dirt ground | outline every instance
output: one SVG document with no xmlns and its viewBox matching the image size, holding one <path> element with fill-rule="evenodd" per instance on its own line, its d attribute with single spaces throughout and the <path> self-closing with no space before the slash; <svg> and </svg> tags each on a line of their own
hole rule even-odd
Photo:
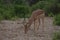
<svg viewBox="0 0 60 40">
<path fill-rule="evenodd" d="M 54 26 L 53 23 L 53 18 L 51 17 L 46 17 L 44 21 L 45 21 L 44 24 L 44 32 L 42 32 L 42 24 L 40 25 L 39 30 L 35 32 L 33 29 L 34 25 L 33 27 L 33 23 L 31 26 L 27 34 L 24 34 L 24 28 L 22 23 L 23 19 L 22 17 L 20 20 L 13 21 L 5 20 L 4 20 L 0 22 L 0 40 L 52 40 L 53 34 L 55 31 L 59 31 L 60 29 L 60 27 L 58 26 Z M 37 24 L 38 24 L 38 23 L 37 22 Z"/>
</svg>

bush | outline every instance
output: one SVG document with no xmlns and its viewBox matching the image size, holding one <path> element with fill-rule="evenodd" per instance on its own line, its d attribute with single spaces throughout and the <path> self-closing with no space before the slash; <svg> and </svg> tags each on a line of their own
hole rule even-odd
<svg viewBox="0 0 60 40">
<path fill-rule="evenodd" d="M 54 22 L 52 22 L 56 25 L 60 25 L 60 14 L 56 15 L 54 17 Z"/>
<path fill-rule="evenodd" d="M 30 17 L 28 16 L 30 12 L 28 11 L 30 10 L 28 6 L 26 6 L 16 5 L 15 8 L 15 15 L 21 18 L 24 17 Z"/>
<path fill-rule="evenodd" d="M 8 10 L 4 12 L 3 15 L 4 19 L 8 20 L 12 18 L 13 17 L 13 13 L 12 15 L 11 10 L 9 12 Z"/>
<path fill-rule="evenodd" d="M 0 20 L 5 19 L 5 20 L 9 20 L 13 19 L 13 20 L 20 17 L 20 18 L 25 17 L 30 17 L 31 13 L 31 11 L 30 7 L 26 6 L 17 5 L 13 6 L 14 5 L 9 5 L 9 7 L 5 6 L 4 8 L 4 6 L 0 6 Z"/>
<path fill-rule="evenodd" d="M 54 32 L 53 39 L 54 40 L 60 40 L 60 32 L 56 32 L 55 34 Z"/>
<path fill-rule="evenodd" d="M 45 4 L 46 3 L 42 2 L 39 1 L 38 3 L 32 6 L 32 11 L 38 9 L 43 9 L 45 5 Z"/>
<path fill-rule="evenodd" d="M 0 14 L 0 21 L 3 20 L 4 17 Z"/>
<path fill-rule="evenodd" d="M 14 14 L 14 10 L 13 6 L 9 6 L 7 9 L 7 6 L 3 7 L 4 6 L 0 6 L 0 20 L 5 19 L 6 20 L 10 19 L 15 16 Z"/>
</svg>

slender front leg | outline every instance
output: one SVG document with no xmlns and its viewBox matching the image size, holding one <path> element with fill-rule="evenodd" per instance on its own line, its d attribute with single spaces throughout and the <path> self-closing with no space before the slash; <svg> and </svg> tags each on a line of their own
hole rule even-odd
<svg viewBox="0 0 60 40">
<path fill-rule="evenodd" d="M 34 32 L 35 30 L 35 19 L 34 21 Z"/>
<path fill-rule="evenodd" d="M 42 32 L 44 32 L 44 17 L 42 17 Z"/>
<path fill-rule="evenodd" d="M 37 27 L 37 31 L 39 29 L 40 23 L 40 18 L 38 18 L 38 21 L 39 25 Z"/>
<path fill-rule="evenodd" d="M 25 34 L 26 34 L 28 29 L 27 26 L 26 24 L 24 30 L 25 28 Z"/>
</svg>

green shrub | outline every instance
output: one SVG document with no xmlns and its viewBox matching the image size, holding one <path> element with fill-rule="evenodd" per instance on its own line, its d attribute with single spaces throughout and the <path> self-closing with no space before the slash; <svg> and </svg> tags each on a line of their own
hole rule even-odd
<svg viewBox="0 0 60 40">
<path fill-rule="evenodd" d="M 14 5 L 10 5 L 7 7 L 8 6 L 3 7 L 5 6 L 0 6 L 0 20 L 4 19 L 7 20 L 11 20 L 12 19 L 13 20 L 20 17 L 20 18 L 25 17 L 30 17 L 31 13 L 31 11 L 30 7 L 26 6 L 17 5 L 13 6 Z"/>
<path fill-rule="evenodd" d="M 54 16 L 54 21 L 52 22 L 56 25 L 60 25 L 60 14 Z"/>
<path fill-rule="evenodd" d="M 55 34 L 54 32 L 53 39 L 54 40 L 60 40 L 60 32 L 56 32 Z"/>
<path fill-rule="evenodd" d="M 13 6 L 9 6 L 8 8 L 6 7 L 0 6 L 0 18 L 1 16 L 0 20 L 3 19 L 8 20 L 12 18 L 12 17 L 16 15 L 14 15 L 14 10 Z"/>
<path fill-rule="evenodd" d="M 12 11 L 5 11 L 3 14 L 4 19 L 8 20 L 12 18 L 13 15 L 10 13 Z"/>
<path fill-rule="evenodd" d="M 0 21 L 4 19 L 4 18 L 0 13 Z"/>
<path fill-rule="evenodd" d="M 49 17 L 53 17 L 55 15 L 51 12 L 47 14 Z"/>
<path fill-rule="evenodd" d="M 16 5 L 15 8 L 15 15 L 22 18 L 23 17 L 28 17 L 29 13 L 29 9 L 30 10 L 28 6 L 26 6 Z"/>
<path fill-rule="evenodd" d="M 38 3 L 32 6 L 32 11 L 38 9 L 43 9 L 45 5 L 45 4 L 46 3 L 42 2 L 39 1 Z"/>
<path fill-rule="evenodd" d="M 19 19 L 19 17 L 15 16 L 10 19 L 13 21 Z"/>
</svg>

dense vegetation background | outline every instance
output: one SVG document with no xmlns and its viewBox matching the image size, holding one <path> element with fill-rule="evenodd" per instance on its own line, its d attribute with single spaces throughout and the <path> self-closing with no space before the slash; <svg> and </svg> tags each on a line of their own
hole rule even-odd
<svg viewBox="0 0 60 40">
<path fill-rule="evenodd" d="M 60 0 L 0 0 L 0 20 L 5 20 L 3 19 L 8 20 L 12 20 L 10 19 L 15 20 L 17 18 L 30 17 L 31 16 L 31 12 L 35 10 L 40 8 L 41 9 L 45 10 L 46 17 L 47 16 L 54 16 L 54 24 L 59 25 L 60 25 Z M 58 16 L 58 17 L 57 18 L 57 16 Z"/>
<path fill-rule="evenodd" d="M 39 8 L 45 10 L 46 14 L 46 16 L 52 16 L 56 14 L 60 13 L 60 0 L 0 0 L 0 19 L 12 19 L 16 17 L 24 17 L 24 13 L 25 15 L 25 17 L 30 17 L 32 11 L 38 9 Z"/>
</svg>

